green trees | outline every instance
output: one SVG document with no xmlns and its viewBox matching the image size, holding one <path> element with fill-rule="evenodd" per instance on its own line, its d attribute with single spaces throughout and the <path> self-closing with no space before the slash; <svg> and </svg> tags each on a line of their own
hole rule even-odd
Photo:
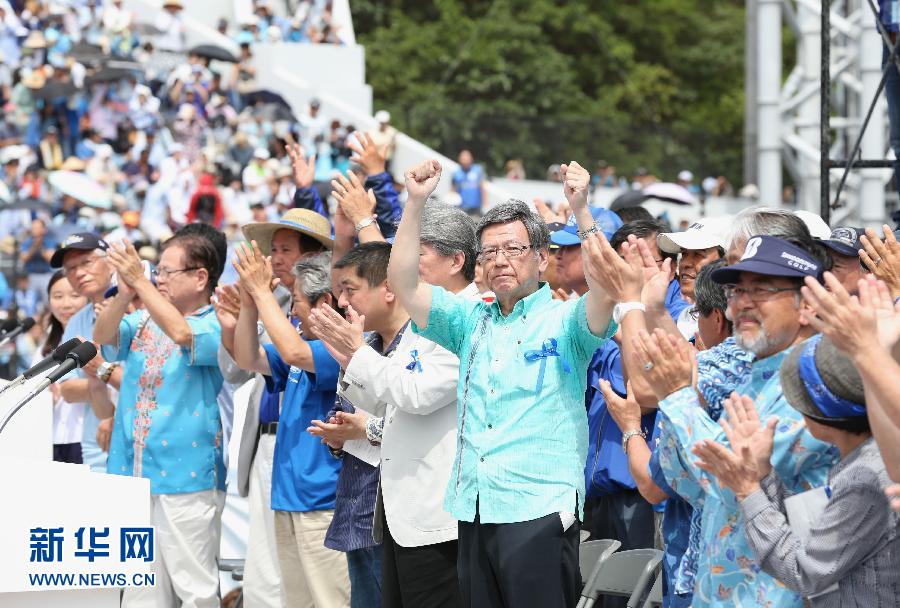
<svg viewBox="0 0 900 608">
<path fill-rule="evenodd" d="M 358 41 L 366 47 L 368 81 L 373 87 L 377 107 L 391 110 L 396 126 L 452 157 L 460 147 L 470 147 L 492 174 L 499 174 L 506 159 L 522 158 L 530 176 L 541 177 L 549 164 L 573 158 L 592 167 L 598 159 L 606 159 L 626 175 L 641 165 L 670 180 L 681 168 L 690 168 L 698 174 L 723 174 L 740 184 L 743 131 L 743 70 L 744 24 L 743 3 L 732 0 L 642 0 L 638 2 L 613 2 L 606 0 L 417 0 L 355 0 L 352 5 Z"/>
</svg>

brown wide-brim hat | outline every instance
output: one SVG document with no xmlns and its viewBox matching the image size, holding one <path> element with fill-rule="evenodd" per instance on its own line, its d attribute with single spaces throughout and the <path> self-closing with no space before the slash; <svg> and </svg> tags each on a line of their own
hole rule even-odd
<svg viewBox="0 0 900 608">
<path fill-rule="evenodd" d="M 789 404 L 799 412 L 817 421 L 824 421 L 833 426 L 844 424 L 855 426 L 859 421 L 859 416 L 835 416 L 823 411 L 815 402 L 806 383 L 801 375 L 801 358 L 808 349 L 814 349 L 813 355 L 816 369 L 826 389 L 836 396 L 840 398 L 864 407 L 865 397 L 862 379 L 849 357 L 837 349 L 833 343 L 825 336 L 817 335 L 795 346 L 781 364 L 780 377 L 783 393 Z"/>
<path fill-rule="evenodd" d="M 174 7 L 172 8 L 184 9 L 184 6 L 181 0 L 163 0 L 162 5 L 163 8 Z"/>
<path fill-rule="evenodd" d="M 272 238 L 278 230 L 291 230 L 308 236 L 323 244 L 326 249 L 333 250 L 333 239 L 331 235 L 331 226 L 329 220 L 317 212 L 307 209 L 289 209 L 279 221 L 249 224 L 241 228 L 246 240 L 255 240 L 264 255 L 270 255 Z"/>
</svg>

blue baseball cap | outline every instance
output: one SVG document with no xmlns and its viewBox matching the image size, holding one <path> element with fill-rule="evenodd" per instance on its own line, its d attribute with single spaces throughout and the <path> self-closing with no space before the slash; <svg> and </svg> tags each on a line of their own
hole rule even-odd
<svg viewBox="0 0 900 608">
<path fill-rule="evenodd" d="M 864 248 L 860 240 L 860 236 L 865 234 L 865 228 L 843 227 L 833 229 L 829 238 L 821 240 L 822 244 L 826 246 L 838 254 L 851 257 L 857 257 L 859 250 Z"/>
<path fill-rule="evenodd" d="M 598 207 L 590 209 L 591 214 L 598 227 L 608 239 L 624 224 L 617 214 L 607 209 Z M 581 240 L 577 235 L 578 228 L 574 214 L 572 214 L 565 225 L 551 232 L 550 237 L 550 241 L 553 245 L 562 246 L 581 245 Z"/>
<path fill-rule="evenodd" d="M 821 263 L 805 251 L 783 239 L 769 236 L 753 236 L 748 241 L 743 256 L 738 263 L 715 270 L 710 275 L 712 280 L 719 284 L 732 284 L 737 282 L 741 272 L 749 272 L 771 276 L 802 278 L 807 276 L 818 277 L 821 272 Z"/>
</svg>

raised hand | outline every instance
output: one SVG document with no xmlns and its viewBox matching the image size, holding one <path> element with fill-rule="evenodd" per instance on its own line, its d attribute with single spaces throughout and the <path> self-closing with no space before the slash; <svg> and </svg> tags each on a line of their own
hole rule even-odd
<svg viewBox="0 0 900 608">
<path fill-rule="evenodd" d="M 590 235 L 583 241 L 581 249 L 585 276 L 592 282 L 599 286 L 616 302 L 626 302 L 637 301 L 641 300 L 642 280 L 642 271 L 640 259 L 633 248 L 627 243 L 623 245 L 624 259 L 614 251 L 603 234 L 598 232 Z"/>
<path fill-rule="evenodd" d="M 333 194 L 345 216 L 354 226 L 364 219 L 375 217 L 374 210 L 376 205 L 376 201 L 373 190 L 366 191 L 363 184 L 355 174 L 350 171 L 349 178 L 339 174 L 336 180 L 332 180 Z"/>
<path fill-rule="evenodd" d="M 673 336 L 657 328 L 652 335 L 642 331 L 631 339 L 635 349 L 634 354 L 635 361 L 642 366 L 644 374 L 659 402 L 680 389 L 696 385 L 697 375 L 696 351 L 680 337 Z"/>
<path fill-rule="evenodd" d="M 567 203 L 559 206 L 558 211 L 552 210 L 541 198 L 534 198 L 533 201 L 536 209 L 546 224 L 559 223 L 566 223 L 570 213 L 570 209 Z"/>
<path fill-rule="evenodd" d="M 329 307 L 321 307 L 311 310 L 309 318 L 311 331 L 322 340 L 326 347 L 338 363 L 345 369 L 356 352 L 365 344 L 363 332 L 364 332 L 365 316 L 357 314 L 353 306 L 347 306 L 346 320 L 336 311 Z"/>
<path fill-rule="evenodd" d="M 127 241 L 123 241 L 123 243 L 118 245 L 114 244 L 107 250 L 107 257 L 117 273 L 120 291 L 124 283 L 127 294 L 128 288 L 132 288 L 132 293 L 136 283 L 148 280 L 144 274 L 143 262 L 132 244 Z"/>
<path fill-rule="evenodd" d="M 588 200 L 590 181 L 590 176 L 589 172 L 575 161 L 572 161 L 568 164 L 561 164 L 560 173 L 563 180 L 565 196 L 573 211 L 587 206 Z"/>
<path fill-rule="evenodd" d="M 770 462 L 774 441 L 774 433 L 777 422 L 776 418 L 770 418 L 764 426 L 760 424 L 759 416 L 750 397 L 733 394 L 725 403 L 728 419 L 720 421 L 728 439 L 731 449 L 711 440 L 703 440 L 693 447 L 693 453 L 701 459 L 696 464 L 702 469 L 717 477 L 721 486 L 730 488 L 740 501 L 757 490 L 760 482 L 771 470 Z"/>
<path fill-rule="evenodd" d="M 640 407 L 635 398 L 632 389 L 630 380 L 626 386 L 626 398 L 622 398 L 613 390 L 610 382 L 601 378 L 599 382 L 599 388 L 604 397 L 607 409 L 619 427 L 623 434 L 630 431 L 641 431 L 641 412 Z"/>
<path fill-rule="evenodd" d="M 367 176 L 372 176 L 385 172 L 386 154 L 387 146 L 378 147 L 372 138 L 368 133 L 363 133 L 358 131 L 354 133 L 357 142 L 354 142 L 352 137 L 347 137 L 346 146 L 355 153 L 349 160 L 354 163 L 360 165 Z"/>
<path fill-rule="evenodd" d="M 223 329 L 232 331 L 235 329 L 240 310 L 241 297 L 237 285 L 233 284 L 231 285 L 224 285 L 216 288 L 214 297 L 211 302 L 213 306 L 218 320 Z"/>
<path fill-rule="evenodd" d="M 885 282 L 894 297 L 900 295 L 900 245 L 897 241 L 891 228 L 887 225 L 883 225 L 884 242 L 880 240 L 874 229 L 866 229 L 866 235 L 859 237 L 864 249 L 859 254 L 862 262 L 877 278 Z"/>
<path fill-rule="evenodd" d="M 297 189 L 303 189 L 308 188 L 313 184 L 314 180 L 316 161 L 316 154 L 311 155 L 307 161 L 301 145 L 294 143 L 287 146 L 287 151 L 291 160 L 295 185 Z"/>
<path fill-rule="evenodd" d="M 831 272 L 825 272 L 825 280 L 828 290 L 812 278 L 808 278 L 801 290 L 804 300 L 812 310 L 804 309 L 800 312 L 812 326 L 831 340 L 837 348 L 854 357 L 869 348 L 876 341 L 890 351 L 900 338 L 900 320 L 887 286 L 870 275 L 859 281 L 859 297 L 852 297 Z"/>
<path fill-rule="evenodd" d="M 659 314 L 666 312 L 665 301 L 669 285 L 673 277 L 672 260 L 668 258 L 664 260 L 662 264 L 658 265 L 645 241 L 630 234 L 628 241 L 630 245 L 637 250 L 642 264 L 643 286 L 640 299 L 648 311 L 653 311 Z"/>
<path fill-rule="evenodd" d="M 404 175 L 406 188 L 408 195 L 408 201 L 412 201 L 420 204 L 424 203 L 436 188 L 441 178 L 442 168 L 440 164 L 437 160 L 427 160 L 407 170 Z"/>
<path fill-rule="evenodd" d="M 273 277 L 270 258 L 264 257 L 255 240 L 249 246 L 246 242 L 238 244 L 235 248 L 235 254 L 232 262 L 239 275 L 241 286 L 251 297 L 255 298 L 270 290 Z"/>
</svg>

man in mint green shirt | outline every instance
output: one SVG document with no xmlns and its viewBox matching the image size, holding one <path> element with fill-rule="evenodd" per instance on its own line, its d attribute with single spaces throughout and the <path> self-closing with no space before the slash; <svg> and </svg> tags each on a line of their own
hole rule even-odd
<svg viewBox="0 0 900 608">
<path fill-rule="evenodd" d="M 460 357 L 457 451 L 443 507 L 460 521 L 458 572 L 465 606 L 563 607 L 576 605 L 581 583 L 578 562 L 579 523 L 585 498 L 583 468 L 587 452 L 587 420 L 584 404 L 587 368 L 594 352 L 616 331 L 610 317 L 614 302 L 594 280 L 590 268 L 598 257 L 600 235 L 586 206 L 590 175 L 577 164 L 563 165 L 566 193 L 583 237 L 589 292 L 576 300 L 553 300 L 549 286 L 539 280 L 549 261 L 549 232 L 543 221 L 522 202 L 511 200 L 490 210 L 478 224 L 479 254 L 487 282 L 496 295 L 495 303 L 471 302 L 419 280 L 421 209 L 441 177 L 438 161 L 428 161 L 406 172 L 408 200 L 395 240 L 388 275 L 389 285 L 413 320 L 413 329 Z"/>
</svg>

